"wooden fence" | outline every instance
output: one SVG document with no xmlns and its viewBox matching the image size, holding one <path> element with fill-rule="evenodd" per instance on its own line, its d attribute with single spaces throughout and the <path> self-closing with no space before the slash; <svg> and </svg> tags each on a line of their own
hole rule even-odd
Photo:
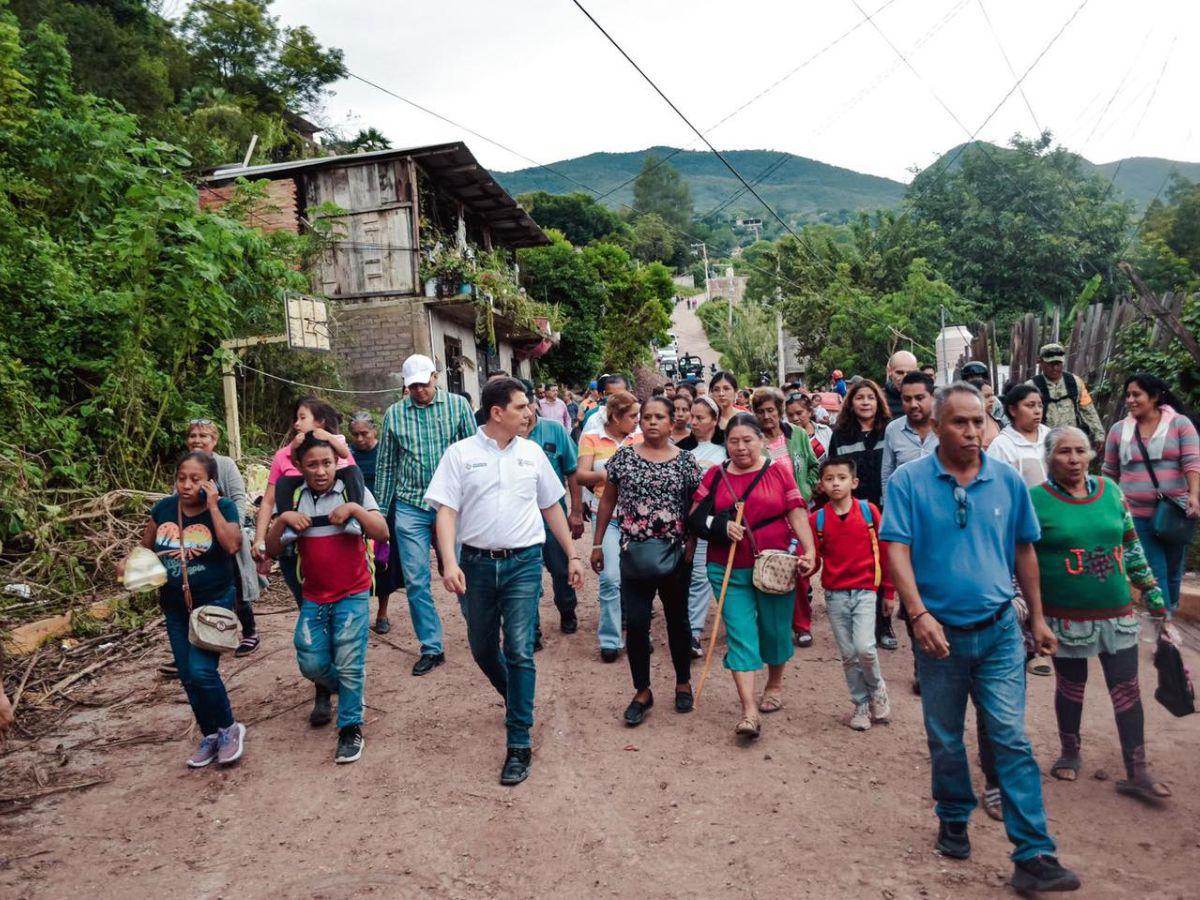
<svg viewBox="0 0 1200 900">
<path fill-rule="evenodd" d="M 1108 364 L 1117 348 L 1117 339 L 1128 325 L 1153 321 L 1151 329 L 1151 347 L 1164 350 L 1173 336 L 1159 319 L 1151 319 L 1127 296 L 1110 305 L 1097 303 L 1087 306 L 1072 323 L 1069 335 L 1064 335 L 1058 309 L 1048 318 L 1029 313 L 1011 325 L 1008 351 L 1010 380 L 1026 381 L 1038 372 L 1038 354 L 1042 345 L 1052 342 L 1062 342 L 1067 350 L 1066 369 L 1082 377 L 1089 386 L 1099 389 L 1105 384 Z M 973 338 L 972 345 L 955 366 L 955 370 L 968 360 L 982 361 L 991 371 L 993 384 L 998 392 L 1004 387 L 997 370 L 1002 354 L 997 342 L 994 321 L 969 325 Z M 1176 315 L 1180 313 L 1185 297 L 1182 293 L 1168 293 L 1161 297 L 1161 305 Z"/>
</svg>

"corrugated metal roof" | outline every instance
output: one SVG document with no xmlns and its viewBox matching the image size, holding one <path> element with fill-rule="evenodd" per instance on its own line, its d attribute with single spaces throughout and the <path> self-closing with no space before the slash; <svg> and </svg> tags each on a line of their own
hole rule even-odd
<svg viewBox="0 0 1200 900">
<path fill-rule="evenodd" d="M 496 244 L 512 248 L 546 245 L 550 241 L 530 216 L 495 180 L 461 141 L 443 144 L 404 148 L 397 148 L 252 166 L 231 165 L 216 168 L 205 176 L 205 181 L 212 186 L 227 184 L 239 178 L 251 180 L 266 178 L 274 180 L 296 176 L 306 172 L 401 158 L 411 158 L 441 190 L 461 203 L 490 227 Z"/>
</svg>

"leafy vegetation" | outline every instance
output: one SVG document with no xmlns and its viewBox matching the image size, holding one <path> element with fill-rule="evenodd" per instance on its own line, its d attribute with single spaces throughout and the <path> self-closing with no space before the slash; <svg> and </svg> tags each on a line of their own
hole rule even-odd
<svg viewBox="0 0 1200 900">
<path fill-rule="evenodd" d="M 38 528 L 57 488 L 100 492 L 114 485 L 151 487 L 163 463 L 178 453 L 187 419 L 220 409 L 219 371 L 213 356 L 222 338 L 277 329 L 285 291 L 308 285 L 298 270 L 309 240 L 281 233 L 266 235 L 237 222 L 238 210 L 253 202 L 254 186 L 246 184 L 224 215 L 201 211 L 195 190 L 183 175 L 193 162 L 180 148 L 141 133 L 136 117 L 73 87 L 67 43 L 49 25 L 41 24 L 23 44 L 15 17 L 0 9 L 0 296 L 0 413 L 7 427 L 0 449 L 0 488 L 7 500 L 0 521 L 0 546 L 47 537 Z"/>
</svg>

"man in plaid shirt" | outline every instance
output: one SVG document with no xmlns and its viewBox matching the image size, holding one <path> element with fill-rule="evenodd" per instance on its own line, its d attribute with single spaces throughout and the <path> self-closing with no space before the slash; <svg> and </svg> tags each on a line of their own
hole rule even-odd
<svg viewBox="0 0 1200 900">
<path fill-rule="evenodd" d="M 473 411 L 468 400 L 436 387 L 436 366 L 429 357 L 413 354 L 403 364 L 403 379 L 409 395 L 386 411 L 381 428 L 375 481 L 377 499 L 382 510 L 391 510 L 414 632 L 421 644 L 421 656 L 413 668 L 413 675 L 425 675 L 444 661 L 442 625 L 431 594 L 430 556 L 436 513 L 424 502 L 425 493 L 441 458 L 451 444 L 474 435 L 477 429 Z"/>
</svg>

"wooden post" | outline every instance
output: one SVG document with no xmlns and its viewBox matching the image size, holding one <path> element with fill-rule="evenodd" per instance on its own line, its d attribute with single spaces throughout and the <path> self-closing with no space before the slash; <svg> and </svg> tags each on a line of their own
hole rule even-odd
<svg viewBox="0 0 1200 900">
<path fill-rule="evenodd" d="M 222 355 L 222 378 L 226 420 L 226 427 L 229 455 L 235 462 L 239 461 L 242 455 L 236 377 L 234 368 L 235 354 L 232 350 L 226 350 Z"/>
<path fill-rule="evenodd" d="M 225 408 L 227 437 L 230 457 L 236 462 L 240 459 L 242 454 L 235 365 L 242 350 L 263 345 L 288 342 L 288 334 L 266 335 L 257 337 L 223 340 L 220 346 L 223 393 Z"/>
</svg>

